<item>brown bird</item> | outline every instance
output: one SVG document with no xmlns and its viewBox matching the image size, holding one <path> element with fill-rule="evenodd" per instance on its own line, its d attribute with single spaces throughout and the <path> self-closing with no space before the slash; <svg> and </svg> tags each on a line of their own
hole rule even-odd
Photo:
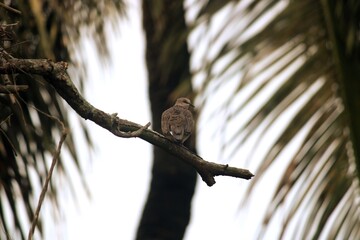
<svg viewBox="0 0 360 240">
<path fill-rule="evenodd" d="M 183 144 L 190 136 L 192 134 L 194 127 L 194 123 L 193 116 L 188 107 L 194 107 L 191 102 L 188 98 L 178 98 L 174 106 L 164 111 L 162 115 L 161 124 L 162 131 L 165 137 L 172 141 Z"/>
</svg>

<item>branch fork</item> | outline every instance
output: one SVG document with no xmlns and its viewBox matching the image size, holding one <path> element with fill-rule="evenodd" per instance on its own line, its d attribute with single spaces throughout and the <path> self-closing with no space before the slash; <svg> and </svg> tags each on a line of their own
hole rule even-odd
<svg viewBox="0 0 360 240">
<path fill-rule="evenodd" d="M 52 85 L 61 97 L 82 117 L 90 120 L 119 137 L 127 138 L 138 137 L 180 158 L 184 161 L 193 166 L 208 186 L 214 185 L 215 181 L 214 177 L 219 175 L 235 177 L 245 179 L 250 179 L 254 176 L 249 170 L 245 169 L 237 168 L 226 165 L 206 161 L 183 146 L 172 142 L 159 133 L 149 129 L 150 122 L 143 126 L 117 117 L 117 114 L 108 114 L 98 109 L 93 106 L 83 98 L 71 80 L 66 70 L 69 65 L 65 62 L 55 62 L 45 59 L 20 59 L 13 58 L 0 62 L 0 74 L 24 73 L 41 75 L 48 84 Z"/>
</svg>

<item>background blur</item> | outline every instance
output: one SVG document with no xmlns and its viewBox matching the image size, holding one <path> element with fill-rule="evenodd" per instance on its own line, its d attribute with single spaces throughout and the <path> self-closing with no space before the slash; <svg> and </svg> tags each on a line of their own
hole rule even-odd
<svg viewBox="0 0 360 240">
<path fill-rule="evenodd" d="M 198 111 L 197 135 L 189 144 L 206 160 L 249 169 L 256 177 L 249 181 L 226 177 L 217 177 L 215 185 L 210 188 L 197 177 L 194 171 L 141 139 L 118 139 L 91 122 L 82 119 L 37 76 L 1 74 L 2 84 L 29 84 L 30 91 L 19 94 L 1 94 L 0 181 L 1 239 L 25 239 L 42 184 L 51 160 L 51 154 L 59 138 L 59 127 L 31 106 L 62 119 L 72 132 L 67 141 L 41 213 L 42 234 L 37 230 L 34 237 L 38 239 L 144 239 L 155 236 L 161 239 L 336 239 L 356 239 L 360 236 L 359 209 L 359 130 L 360 83 L 359 49 L 360 7 L 357 1 L 324 0 L 320 1 L 143 1 L 101 1 L 30 1 L 10 1 L 5 4 L 21 11 L 21 15 L 0 5 L 2 27 L 0 33 L 2 48 L 17 58 L 48 58 L 73 62 L 68 73 L 91 104 L 108 113 L 118 112 L 119 117 L 141 124 L 151 121 L 153 129 L 157 130 L 161 112 L 172 104 L 178 96 L 187 96 L 193 99 Z M 3 53 L 1 62 L 7 59 Z"/>
</svg>

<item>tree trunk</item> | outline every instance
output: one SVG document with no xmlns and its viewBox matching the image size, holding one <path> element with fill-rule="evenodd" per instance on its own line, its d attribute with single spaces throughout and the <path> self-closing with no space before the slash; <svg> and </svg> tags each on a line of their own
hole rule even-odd
<svg viewBox="0 0 360 240">
<path fill-rule="evenodd" d="M 343 28 L 342 24 L 352 24 L 352 22 L 348 23 L 345 21 L 351 21 L 356 19 L 355 14 L 356 10 L 352 8 L 350 12 L 351 5 L 344 4 L 345 8 L 344 12 L 347 11 L 346 18 L 342 19 L 337 16 L 338 6 L 336 5 L 336 1 L 328 0 L 321 1 L 324 12 L 326 26 L 330 41 L 331 41 L 332 50 L 337 73 L 337 79 L 339 79 L 340 93 L 344 101 L 344 106 L 346 110 L 344 111 L 345 117 L 348 122 L 350 131 L 349 132 L 353 147 L 357 170 L 357 176 L 360 180 L 360 113 L 360 82 L 359 80 L 360 76 L 359 61 L 360 63 L 359 53 L 359 49 L 355 43 L 351 44 L 355 47 L 351 51 L 348 34 Z"/>
<path fill-rule="evenodd" d="M 189 54 L 187 46 L 185 33 L 187 32 L 184 16 L 183 1 L 175 0 L 158 1 L 156 0 L 143 0 L 143 24 L 146 36 L 146 58 L 148 71 L 149 87 L 149 95 L 151 104 L 152 118 L 152 126 L 154 130 L 160 132 L 160 122 L 162 112 L 174 104 L 174 98 L 181 96 L 175 96 L 174 91 L 181 84 L 183 96 L 191 97 L 193 95 L 190 81 L 189 58 Z M 136 239 L 182 239 L 190 218 L 190 214 L 191 202 L 195 187 L 197 174 L 194 169 L 180 160 L 158 148 L 154 146 L 154 157 L 150 190 L 139 225 Z M 188 141 L 187 146 L 194 150 L 195 134 Z"/>
</svg>

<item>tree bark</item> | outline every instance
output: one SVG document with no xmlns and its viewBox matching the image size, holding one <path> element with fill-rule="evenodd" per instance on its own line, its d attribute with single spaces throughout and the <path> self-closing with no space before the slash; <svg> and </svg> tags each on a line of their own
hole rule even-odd
<svg viewBox="0 0 360 240">
<path fill-rule="evenodd" d="M 160 131 L 160 125 L 161 115 L 163 111 L 172 106 L 174 99 L 169 96 L 181 85 L 187 89 L 182 93 L 191 98 L 192 94 L 189 65 L 189 54 L 186 39 L 187 28 L 185 22 L 183 5 L 183 1 L 175 0 L 158 1 L 156 0 L 143 0 L 142 4 L 143 10 L 143 25 L 146 37 L 146 59 L 148 71 L 149 89 L 149 95 L 151 104 L 152 118 L 152 126 L 155 131 Z M 152 179 L 148 196 L 139 225 L 136 239 L 182 239 L 189 221 L 190 217 L 191 202 L 195 187 L 197 174 L 193 168 L 159 148 L 154 146 L 153 155 Z M 189 141 L 188 147 L 194 151 L 195 133 Z"/>
</svg>

